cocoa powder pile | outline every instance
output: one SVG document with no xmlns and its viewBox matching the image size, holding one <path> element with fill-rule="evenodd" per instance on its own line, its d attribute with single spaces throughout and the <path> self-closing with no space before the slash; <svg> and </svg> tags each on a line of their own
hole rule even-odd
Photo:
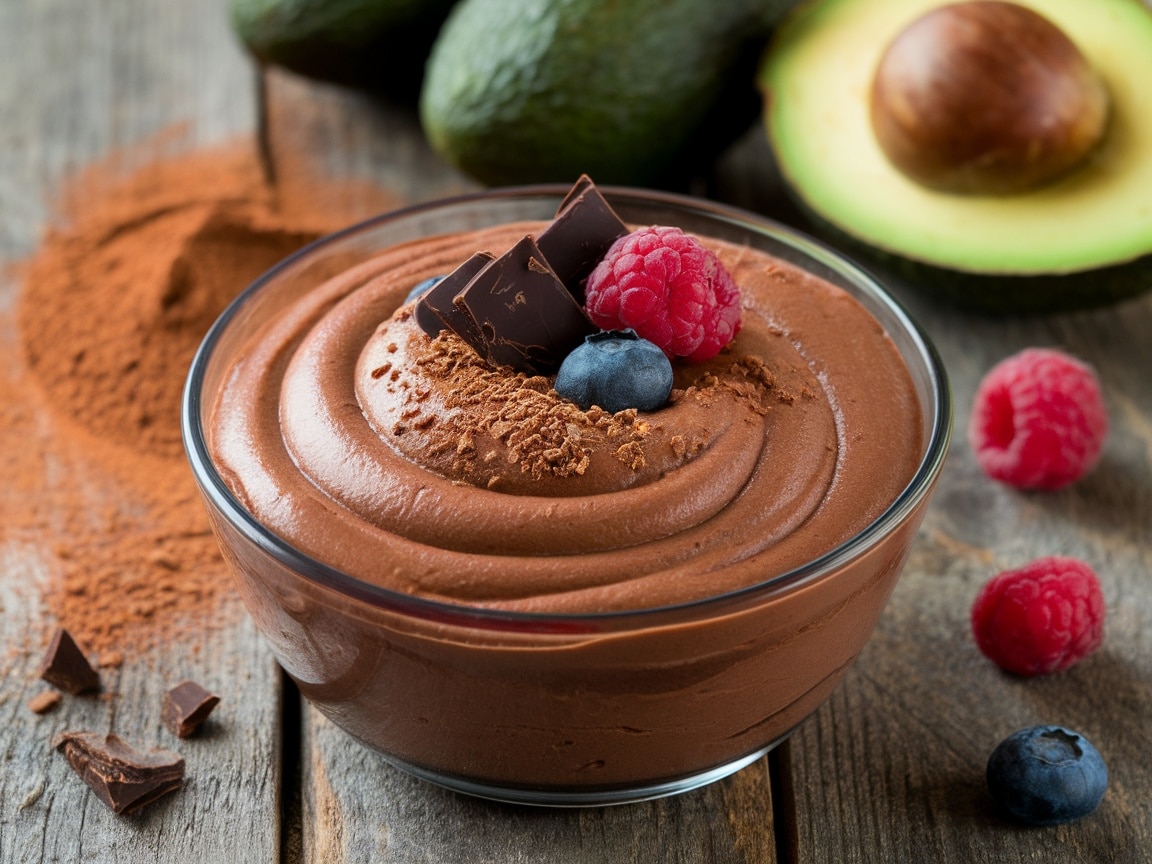
<svg viewBox="0 0 1152 864">
<path fill-rule="evenodd" d="M 0 496 L 0 538 L 36 555 L 44 565 L 43 603 L 54 619 L 105 662 L 114 662 L 118 652 L 198 636 L 231 617 L 238 607 L 182 450 L 179 417 L 181 392 L 190 361 L 204 333 L 230 300 L 263 271 L 310 240 L 369 214 L 316 204 L 343 199 L 335 182 L 311 181 L 315 194 L 301 194 L 305 178 L 294 176 L 293 208 L 266 179 L 250 141 L 153 161 L 128 174 L 117 156 L 93 165 L 66 184 L 57 220 L 25 267 L 14 310 L 3 312 L 3 369 L 0 379 L 0 451 L 5 479 Z M 383 191 L 366 197 L 360 189 L 354 200 L 380 210 L 396 203 Z"/>
</svg>

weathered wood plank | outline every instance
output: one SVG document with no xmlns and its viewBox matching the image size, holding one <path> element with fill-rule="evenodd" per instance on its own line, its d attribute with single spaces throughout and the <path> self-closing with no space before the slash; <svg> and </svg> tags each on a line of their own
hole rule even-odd
<svg viewBox="0 0 1152 864">
<path fill-rule="evenodd" d="M 0 761 L 0 860 L 7 862 L 74 861 L 278 861 L 279 825 L 279 671 L 247 621 L 207 633 L 198 645 L 171 644 L 144 657 L 126 656 L 120 668 L 102 670 L 108 698 L 66 697 L 58 709 L 39 718 L 25 706 L 30 696 L 47 688 L 34 675 L 44 648 L 45 614 L 39 591 L 52 574 L 52 550 L 0 535 Z M 106 153 L 137 143 L 174 124 L 183 124 L 182 139 L 189 147 L 253 132 L 256 117 L 254 72 L 228 32 L 223 1 L 154 3 L 142 0 L 94 4 L 67 0 L 43 0 L 35 3 L 0 3 L 0 54 L 5 60 L 0 90 L 0 266 L 9 264 L 31 253 L 49 216 L 58 184 L 72 172 Z M 76 728 L 116 732 L 141 747 L 160 746 L 180 752 L 187 761 L 188 786 L 133 819 L 113 816 L 49 747 L 55 733 Z M 180 741 L 159 723 L 162 692 L 186 676 L 221 694 L 224 702 L 199 737 Z M 21 366 L 9 311 L 20 285 L 6 269 L 0 276 L 0 363 L 7 374 L 18 374 Z M 5 448 L 28 448 L 26 458 L 39 458 L 33 441 L 4 441 Z M 97 508 L 104 488 L 76 489 Z M 44 455 L 46 470 L 55 465 L 51 452 Z"/>
</svg>

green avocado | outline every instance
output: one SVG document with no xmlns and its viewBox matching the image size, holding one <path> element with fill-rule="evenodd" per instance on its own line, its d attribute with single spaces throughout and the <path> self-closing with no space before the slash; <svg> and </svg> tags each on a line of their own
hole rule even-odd
<svg viewBox="0 0 1152 864">
<path fill-rule="evenodd" d="M 760 109 L 754 74 L 771 26 L 794 1 L 789 0 L 463 0 L 453 10 L 432 50 L 419 105 L 427 139 L 444 158 L 483 183 L 495 185 L 552 181 L 569 182 L 586 172 L 598 183 L 661 184 L 682 170 L 698 170 L 756 121 Z"/>
<path fill-rule="evenodd" d="M 231 0 L 231 20 L 234 31 L 257 59 L 308 76 L 404 97 L 413 103 L 418 95 L 427 55 L 455 0 Z"/>
<path fill-rule="evenodd" d="M 1101 142 L 1084 162 L 1045 186 L 1010 194 L 961 194 L 933 190 L 906 177 L 887 160 L 872 130 L 869 104 L 871 79 L 885 49 L 905 26 L 945 0 L 808 0 L 779 26 L 757 76 L 764 96 L 766 132 L 784 181 L 818 230 L 898 272 L 915 286 L 970 309 L 1019 313 L 1046 313 L 1105 305 L 1152 289 L 1152 117 L 1146 88 L 1152 79 L 1152 12 L 1138 0 L 1024 0 L 1021 4 L 1045 16 L 1070 37 L 1104 82 L 1110 95 L 1110 116 Z"/>
</svg>

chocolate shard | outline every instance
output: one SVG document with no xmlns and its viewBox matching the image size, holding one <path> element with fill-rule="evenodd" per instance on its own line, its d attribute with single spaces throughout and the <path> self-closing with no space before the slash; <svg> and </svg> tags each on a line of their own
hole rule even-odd
<svg viewBox="0 0 1152 864">
<path fill-rule="evenodd" d="M 453 300 L 466 286 L 471 279 L 493 260 L 494 256 L 488 252 L 477 252 L 422 295 L 416 305 L 414 312 L 416 322 L 426 334 L 433 338 L 446 329 L 465 338 L 464 333 L 474 329 L 473 321 L 454 306 Z"/>
<path fill-rule="evenodd" d="M 139 751 L 128 745 L 116 735 L 85 732 L 64 732 L 55 739 L 53 746 L 64 755 L 72 768 L 107 806 L 116 814 L 131 814 L 183 785 L 185 762 L 179 755 L 163 750 Z"/>
<path fill-rule="evenodd" d="M 101 687 L 99 674 L 92 666 L 71 635 L 63 628 L 58 628 L 51 639 L 40 668 L 39 677 L 59 690 L 75 695 L 99 691 Z"/>
<path fill-rule="evenodd" d="M 536 242 L 548 263 L 578 302 L 583 302 L 583 283 L 614 242 L 629 230 L 605 199 L 587 175 L 582 175 L 562 202 L 552 222 L 539 235 Z"/>
<path fill-rule="evenodd" d="M 577 180 L 566 194 L 557 209 L 556 213 L 558 214 L 564 210 L 578 197 L 590 189 L 594 188 L 594 183 L 588 174 L 584 173 Z"/>
<path fill-rule="evenodd" d="M 193 681 L 185 681 L 170 689 L 165 695 L 162 706 L 161 718 L 164 725 L 180 738 L 187 738 L 197 731 L 219 702 L 220 698 Z"/>
<path fill-rule="evenodd" d="M 492 365 L 506 365 L 528 374 L 548 374 L 555 371 L 570 351 L 583 341 L 584 337 L 598 330 L 550 266 L 533 238 L 527 235 L 510 250 L 484 267 L 455 299 L 455 306 L 472 319 L 479 333 L 479 340 L 465 339 Z"/>
</svg>

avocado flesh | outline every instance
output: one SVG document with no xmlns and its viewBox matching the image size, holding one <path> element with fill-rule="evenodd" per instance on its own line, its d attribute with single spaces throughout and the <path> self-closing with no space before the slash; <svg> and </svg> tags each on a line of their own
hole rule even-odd
<svg viewBox="0 0 1152 864">
<path fill-rule="evenodd" d="M 1152 112 L 1147 110 L 1146 85 L 1152 78 L 1152 14 L 1137 0 L 1028 0 L 1024 4 L 1052 20 L 1071 37 L 1106 82 L 1113 106 L 1104 140 L 1083 165 L 1053 183 L 1029 192 L 1000 196 L 971 196 L 932 191 L 903 176 L 886 160 L 871 130 L 867 101 L 872 74 L 886 45 L 909 23 L 944 0 L 820 0 L 801 7 L 780 28 L 760 68 L 759 81 L 766 98 L 766 130 L 785 182 L 818 226 L 867 249 L 924 287 L 976 308 L 1045 311 L 1103 304 L 1152 289 L 1152 251 Z"/>
<path fill-rule="evenodd" d="M 446 160 L 488 185 L 553 181 L 569 182 L 584 172 L 600 183 L 657 184 L 686 162 L 700 166 L 754 123 L 760 109 L 754 74 L 772 23 L 794 4 L 793 0 L 461 0 L 443 28 L 430 57 L 420 105 L 424 129 L 432 145 Z"/>
</svg>

